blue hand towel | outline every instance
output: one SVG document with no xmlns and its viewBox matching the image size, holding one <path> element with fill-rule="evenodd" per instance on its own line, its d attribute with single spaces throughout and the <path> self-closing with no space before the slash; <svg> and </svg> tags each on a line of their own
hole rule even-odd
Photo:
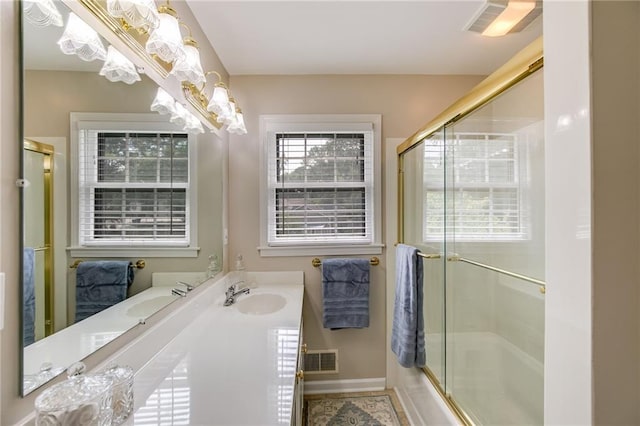
<svg viewBox="0 0 640 426">
<path fill-rule="evenodd" d="M 323 326 L 330 329 L 353 328 L 365 328 L 369 326 L 369 272 L 370 266 L 369 261 L 365 259 L 335 258 L 322 261 L 323 322 Z"/>
<path fill-rule="evenodd" d="M 35 341 L 35 252 L 33 248 L 25 247 L 23 251 L 23 345 L 27 346 Z"/>
<path fill-rule="evenodd" d="M 403 367 L 424 367 L 426 360 L 423 307 L 423 268 L 422 261 L 418 255 L 418 249 L 404 244 L 398 244 L 396 255 L 396 285 L 394 310 L 391 341 L 391 350 L 397 355 L 398 361 Z"/>
<path fill-rule="evenodd" d="M 118 303 L 126 298 L 128 286 L 133 282 L 134 274 L 133 269 L 128 261 L 84 261 L 78 265 L 76 273 L 76 308 L 75 323 Z"/>
</svg>

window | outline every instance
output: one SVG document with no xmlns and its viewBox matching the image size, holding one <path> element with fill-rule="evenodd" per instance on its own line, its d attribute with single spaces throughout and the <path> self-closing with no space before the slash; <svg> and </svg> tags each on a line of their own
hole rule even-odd
<svg viewBox="0 0 640 426">
<path fill-rule="evenodd" d="M 263 243 L 260 249 L 262 255 L 350 254 L 379 252 L 379 200 L 379 136 L 380 116 L 263 116 L 261 120 L 262 133 L 265 144 L 263 198 Z M 347 121 L 353 118 L 367 121 Z"/>
<path fill-rule="evenodd" d="M 528 221 L 524 213 L 519 175 L 522 156 L 518 148 L 518 141 L 515 134 L 481 133 L 483 134 L 456 133 L 453 140 L 447 141 L 443 150 L 443 140 L 433 139 L 425 142 L 425 166 L 424 170 L 425 196 L 424 241 L 442 240 L 444 234 L 445 222 L 444 211 L 449 211 L 446 220 L 447 232 L 451 233 L 459 240 L 514 240 L 527 238 L 528 232 Z M 447 161 L 447 197 L 453 198 L 446 201 L 454 207 L 445 209 L 444 173 L 443 165 Z"/>
<path fill-rule="evenodd" d="M 120 251 L 124 248 L 144 250 L 144 255 L 154 255 L 145 250 L 153 249 L 174 249 L 189 248 L 193 246 L 194 196 L 192 173 L 192 157 L 193 143 L 187 133 L 175 131 L 169 123 L 152 122 L 83 121 L 76 118 L 76 128 L 74 148 L 78 160 L 73 162 L 73 175 L 77 189 L 74 225 L 76 249 L 116 249 Z M 110 115 L 97 114 L 99 118 L 108 119 Z M 169 255 L 165 250 L 159 255 Z"/>
</svg>

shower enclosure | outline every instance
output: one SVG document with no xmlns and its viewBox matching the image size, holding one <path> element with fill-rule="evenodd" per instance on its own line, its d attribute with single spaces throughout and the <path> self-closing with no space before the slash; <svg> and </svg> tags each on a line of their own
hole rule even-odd
<svg viewBox="0 0 640 426">
<path fill-rule="evenodd" d="M 468 99 L 451 110 L 449 117 L 441 116 L 441 124 L 418 133 L 399 147 L 400 241 L 420 249 L 424 270 L 424 309 L 427 361 L 424 371 L 462 421 L 468 424 L 543 424 L 544 276 L 545 221 L 544 212 L 544 158 L 543 79 L 541 52 L 525 55 L 523 72 L 514 72 L 512 63 L 505 78 L 488 77 L 493 88 Z"/>
</svg>

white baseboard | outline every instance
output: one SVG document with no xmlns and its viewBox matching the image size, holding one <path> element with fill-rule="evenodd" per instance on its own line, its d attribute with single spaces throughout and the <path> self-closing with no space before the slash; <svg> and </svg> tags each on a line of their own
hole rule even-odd
<svg viewBox="0 0 640 426">
<path fill-rule="evenodd" d="M 384 377 L 382 378 L 354 379 L 311 381 L 305 380 L 304 385 L 304 394 L 309 395 L 315 394 L 334 393 L 357 392 L 378 391 L 386 389 L 386 381 Z"/>
</svg>

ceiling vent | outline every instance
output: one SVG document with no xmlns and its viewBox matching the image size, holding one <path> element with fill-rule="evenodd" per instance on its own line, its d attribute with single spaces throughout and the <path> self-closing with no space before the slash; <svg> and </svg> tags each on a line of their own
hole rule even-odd
<svg viewBox="0 0 640 426">
<path fill-rule="evenodd" d="M 507 0 L 487 0 L 476 14 L 465 27 L 464 30 L 482 34 L 492 22 L 506 9 L 508 2 Z M 511 33 L 520 32 L 535 20 L 542 12 L 542 1 L 537 0 L 534 9 L 529 13 L 507 33 Z"/>
</svg>

